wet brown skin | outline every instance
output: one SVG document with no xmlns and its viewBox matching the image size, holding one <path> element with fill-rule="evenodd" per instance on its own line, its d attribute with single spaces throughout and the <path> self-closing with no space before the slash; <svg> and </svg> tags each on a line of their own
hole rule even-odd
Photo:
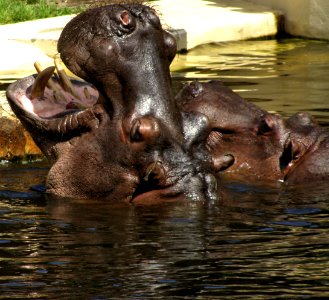
<svg viewBox="0 0 329 300">
<path fill-rule="evenodd" d="M 35 82 L 44 81 L 44 77 L 31 76 L 16 82 L 8 88 L 7 97 L 14 111 L 52 164 L 47 180 L 47 193 L 68 197 L 87 198 L 91 197 L 115 200 L 152 201 L 162 198 L 167 200 L 186 196 L 190 199 L 215 199 L 217 195 L 217 182 L 214 176 L 254 183 L 284 181 L 295 184 L 313 179 L 322 180 L 327 179 L 327 132 L 319 127 L 309 116 L 296 116 L 285 121 L 279 116 L 273 115 L 246 101 L 219 82 L 195 83 L 186 86 L 174 99 L 171 93 L 171 82 L 169 66 L 176 52 L 176 45 L 173 37 L 162 29 L 154 10 L 143 5 L 113 5 L 87 11 L 72 20 L 63 31 L 58 46 L 61 57 L 70 70 L 92 84 L 72 80 L 76 93 L 68 95 L 63 90 L 62 103 L 58 104 L 58 95 L 47 88 L 40 96 L 40 89 L 34 90 Z M 53 75 L 52 80 L 57 84 L 60 80 Z"/>
<path fill-rule="evenodd" d="M 219 173 L 221 178 L 229 180 L 236 180 L 251 183 L 257 183 L 270 184 L 284 181 L 285 175 L 290 166 L 292 159 L 292 153 L 290 137 L 288 133 L 283 130 L 284 121 L 280 116 L 269 114 L 265 117 L 264 121 L 267 126 L 267 131 L 262 133 L 256 134 L 252 131 L 247 131 L 239 133 L 229 133 L 223 134 L 213 129 L 209 135 L 207 144 L 214 160 L 221 157 L 226 154 L 230 154 L 234 159 L 234 163 L 228 168 Z"/>
<path fill-rule="evenodd" d="M 14 111 L 52 164 L 47 180 L 47 191 L 52 194 L 69 197 L 88 198 L 92 197 L 116 200 L 124 199 L 136 201 L 144 197 L 157 199 L 184 195 L 191 199 L 213 199 L 217 197 L 217 182 L 213 174 L 217 167 L 213 163 L 205 144 L 208 133 L 208 118 L 198 113 L 181 114 L 171 93 L 171 82 L 169 66 L 176 53 L 176 44 L 174 38 L 162 28 L 159 20 L 154 10 L 144 5 L 111 5 L 89 10 L 75 17 L 64 29 L 58 43 L 58 49 L 63 61 L 71 71 L 89 82 L 97 89 L 97 93 L 89 92 L 93 101 L 86 102 L 82 92 L 80 102 L 74 96 L 69 102 L 79 102 L 77 107 L 66 104 L 61 112 L 44 109 L 44 104 L 52 105 L 56 96 L 46 89 L 44 95 L 33 98 L 35 82 L 40 80 L 33 77 L 25 78 L 11 85 L 7 91 L 7 98 Z M 79 90 L 84 89 L 83 84 L 73 83 Z M 59 80 L 53 76 L 54 82 Z"/>
<path fill-rule="evenodd" d="M 222 172 L 218 173 L 220 177 L 230 180 L 238 180 L 251 183 L 274 183 L 278 181 L 292 184 L 305 183 L 316 180 L 326 180 L 329 174 L 328 131 L 318 126 L 313 117 L 305 113 L 299 113 L 285 120 L 280 116 L 268 113 L 248 102 L 224 86 L 221 82 L 212 81 L 206 83 L 194 82 L 184 87 L 176 98 L 182 110 L 185 111 L 205 114 L 209 119 L 210 133 L 208 137 L 207 145 L 211 153 L 214 163 L 226 155 L 234 156 L 234 162 Z"/>
<path fill-rule="evenodd" d="M 203 114 L 207 116 L 209 120 L 209 129 L 210 133 L 207 139 L 207 146 L 211 154 L 215 165 L 218 160 L 221 164 L 222 157 L 226 155 L 233 157 L 235 161 L 231 161 L 227 168 L 218 173 L 219 177 L 229 180 L 236 180 L 253 183 L 260 182 L 274 182 L 283 179 L 283 174 L 280 165 L 280 160 L 284 147 L 285 142 L 280 137 L 272 128 L 276 123 L 271 120 L 276 118 L 251 103 L 246 101 L 227 87 L 225 87 L 221 81 L 212 81 L 208 82 L 193 82 L 183 87 L 176 97 L 178 104 L 182 110 L 190 113 L 195 112 Z"/>
<path fill-rule="evenodd" d="M 285 175 L 285 181 L 289 184 L 312 184 L 317 181 L 325 181 L 329 179 L 329 134 L 328 130 L 319 126 L 314 117 L 307 113 L 296 113 L 296 114 L 287 119 L 284 125 L 284 130 L 289 133 L 291 142 L 292 156 L 292 160 L 288 169 Z"/>
<path fill-rule="evenodd" d="M 208 82 L 192 82 L 184 86 L 180 92 L 176 96 L 176 100 L 181 109 L 186 112 L 197 112 L 206 115 L 209 119 L 209 126 L 223 133 L 239 133 L 249 131 L 257 133 L 261 130 L 264 123 L 264 118 L 268 113 L 255 105 L 247 101 L 227 87 L 220 81 L 213 80 Z"/>
</svg>

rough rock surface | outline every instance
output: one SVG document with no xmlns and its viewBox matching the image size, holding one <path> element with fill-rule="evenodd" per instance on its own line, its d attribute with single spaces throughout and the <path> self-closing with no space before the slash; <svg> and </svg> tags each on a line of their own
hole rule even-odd
<svg viewBox="0 0 329 300">
<path fill-rule="evenodd" d="M 8 104 L 5 97 L 0 97 L 0 160 L 19 160 L 33 158 L 37 158 L 42 156 L 41 152 L 25 129 L 23 127 L 19 120 L 15 117 Z"/>
</svg>

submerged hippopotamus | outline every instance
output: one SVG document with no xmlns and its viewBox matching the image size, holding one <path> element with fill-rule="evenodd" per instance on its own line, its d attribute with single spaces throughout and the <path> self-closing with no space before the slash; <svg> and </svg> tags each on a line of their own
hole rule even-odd
<svg viewBox="0 0 329 300">
<path fill-rule="evenodd" d="M 226 170 L 220 173 L 220 177 L 252 183 L 262 183 L 285 182 L 289 184 L 306 183 L 312 180 L 325 180 L 329 178 L 329 134 L 327 130 L 319 126 L 313 117 L 306 113 L 299 113 L 285 120 L 281 116 L 269 113 L 242 98 L 218 81 L 193 82 L 185 86 L 176 96 L 176 100 L 182 111 L 198 113 L 202 113 L 209 118 L 209 135 L 207 141 L 207 146 L 212 156 L 213 161 L 226 155 L 231 155 L 234 159 Z"/>
<path fill-rule="evenodd" d="M 62 60 L 73 73 L 87 81 L 83 82 L 66 78 L 59 66 L 58 75 L 53 75 L 54 66 L 41 71 L 38 76 L 34 75 L 18 81 L 10 86 L 7 91 L 7 97 L 11 107 L 52 165 L 48 175 L 46 184 L 48 193 L 64 196 L 84 198 L 96 197 L 100 198 L 137 200 L 143 198 L 154 198 L 176 196 L 182 194 L 193 199 L 213 199 L 217 197 L 217 182 L 213 174 L 228 165 L 232 157 L 219 157 L 215 163 L 206 147 L 206 140 L 209 133 L 208 118 L 201 113 L 181 113 L 172 95 L 169 66 L 176 53 L 176 43 L 174 38 L 162 28 L 158 17 L 153 9 L 144 5 L 133 4 L 129 5 L 112 5 L 91 9 L 82 13 L 70 21 L 63 30 L 58 43 L 58 50 Z"/>
</svg>

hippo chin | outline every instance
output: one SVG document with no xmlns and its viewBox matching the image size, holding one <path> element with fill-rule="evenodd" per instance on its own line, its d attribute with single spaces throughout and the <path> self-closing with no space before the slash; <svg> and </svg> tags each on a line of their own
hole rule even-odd
<svg viewBox="0 0 329 300">
<path fill-rule="evenodd" d="M 170 34 L 162 29 L 159 19 L 151 7 L 137 5 L 110 5 L 89 10 L 72 19 L 65 27 L 58 42 L 58 50 L 64 63 L 73 73 L 90 83 L 65 78 L 62 71 L 58 69 L 59 76 L 53 74 L 55 68 L 49 67 L 38 74 L 15 82 L 7 89 L 7 97 L 11 107 L 52 165 L 47 178 L 47 192 L 66 197 L 119 199 L 138 200 L 144 198 L 165 198 L 183 195 L 193 199 L 215 199 L 217 195 L 217 182 L 213 174 L 227 164 L 227 157 L 220 163 L 215 164 L 206 146 L 209 125 L 207 116 L 197 113 L 181 113 L 172 95 L 169 66 L 176 53 L 176 41 Z"/>
</svg>

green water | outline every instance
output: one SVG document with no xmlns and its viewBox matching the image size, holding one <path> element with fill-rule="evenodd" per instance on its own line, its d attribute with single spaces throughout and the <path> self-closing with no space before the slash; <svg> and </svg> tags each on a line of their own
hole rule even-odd
<svg viewBox="0 0 329 300">
<path fill-rule="evenodd" d="M 219 200 L 211 203 L 188 202 L 182 203 L 165 203 L 148 206 L 138 206 L 121 204 L 115 205 L 94 200 L 82 201 L 52 198 L 28 190 L 31 185 L 42 183 L 48 171 L 48 165 L 44 162 L 24 164 L 0 164 L 0 299 L 227 299 L 327 299 L 329 295 L 329 188 L 327 182 L 305 189 L 281 188 L 273 189 L 230 183 L 221 185 Z M 173 82 L 175 91 L 188 81 L 220 79 L 247 99 L 268 110 L 279 112 L 286 116 L 298 111 L 308 111 L 315 115 L 322 124 L 329 125 L 329 50 L 329 43 L 325 42 L 291 39 L 280 41 L 254 41 L 202 46 L 184 55 L 179 55 L 172 67 Z"/>
</svg>

